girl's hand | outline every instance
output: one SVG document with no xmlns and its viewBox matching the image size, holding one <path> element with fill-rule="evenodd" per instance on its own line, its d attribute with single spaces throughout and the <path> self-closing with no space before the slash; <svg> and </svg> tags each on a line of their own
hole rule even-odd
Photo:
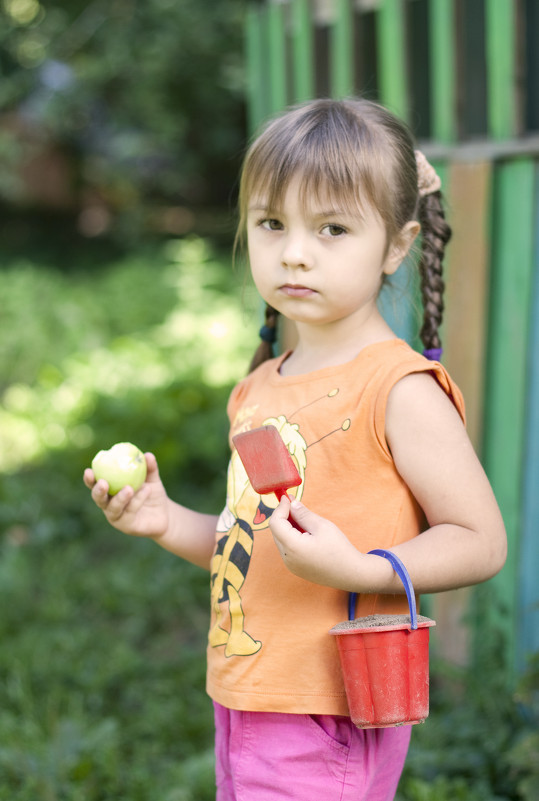
<svg viewBox="0 0 539 801">
<path fill-rule="evenodd" d="M 389 575 L 392 569 L 380 564 L 386 560 L 360 553 L 341 530 L 330 521 L 314 513 L 297 500 L 292 502 L 284 495 L 271 517 L 270 528 L 276 545 L 286 566 L 294 575 L 315 583 L 349 591 L 362 587 L 368 586 L 370 582 L 368 577 L 374 567 L 375 574 L 380 570 Z M 306 532 L 302 533 L 292 526 L 288 519 L 289 514 Z"/>
<path fill-rule="evenodd" d="M 108 483 L 102 479 L 96 482 L 93 471 L 89 468 L 85 470 L 83 479 L 85 484 L 91 491 L 93 501 L 103 512 L 109 523 L 121 532 L 131 535 L 158 538 L 165 534 L 169 526 L 169 500 L 159 476 L 157 463 L 154 455 L 146 452 L 147 474 L 145 484 L 135 493 L 129 485 L 113 496 L 108 495 Z"/>
</svg>

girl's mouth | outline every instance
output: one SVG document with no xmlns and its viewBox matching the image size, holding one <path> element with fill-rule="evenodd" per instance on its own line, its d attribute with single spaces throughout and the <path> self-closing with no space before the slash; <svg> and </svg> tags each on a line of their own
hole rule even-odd
<svg viewBox="0 0 539 801">
<path fill-rule="evenodd" d="M 307 297 L 315 293 L 315 290 L 305 286 L 301 285 L 289 284 L 285 284 L 280 287 L 281 292 L 285 294 L 290 297 Z"/>
</svg>

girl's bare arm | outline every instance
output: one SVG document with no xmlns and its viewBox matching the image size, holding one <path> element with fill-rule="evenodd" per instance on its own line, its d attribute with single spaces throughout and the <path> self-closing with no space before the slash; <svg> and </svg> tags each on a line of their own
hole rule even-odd
<svg viewBox="0 0 539 801">
<path fill-rule="evenodd" d="M 397 383 L 390 394 L 386 414 L 386 436 L 397 469 L 424 511 L 430 528 L 418 537 L 392 549 L 405 561 L 419 592 L 437 591 L 475 584 L 490 578 L 502 569 L 508 549 L 504 524 L 491 487 L 455 407 L 433 378 L 427 374 L 409 375 Z"/>
<path fill-rule="evenodd" d="M 397 469 L 425 512 L 429 528 L 418 536 L 391 549 L 405 563 L 417 593 L 436 592 L 479 583 L 495 575 L 505 563 L 507 546 L 504 524 L 490 485 L 470 442 L 461 419 L 451 402 L 430 375 L 418 374 L 403 378 L 390 393 L 386 414 L 386 436 Z M 351 591 L 375 593 L 403 593 L 403 587 L 388 561 L 375 556 L 360 553 L 336 526 L 299 504 L 292 504 L 292 515 L 312 536 L 299 535 L 286 520 L 290 505 L 284 500 L 273 514 L 270 525 L 277 545 L 285 563 L 293 573 L 314 582 Z"/>
<path fill-rule="evenodd" d="M 147 452 L 146 457 L 148 471 L 146 481 L 138 492 L 134 493 L 131 487 L 126 487 L 114 496 L 108 496 L 108 484 L 103 479 L 96 482 L 92 469 L 87 469 L 84 474 L 84 482 L 91 491 L 93 500 L 102 511 L 110 524 L 117 529 L 132 536 L 144 536 L 152 539 L 164 548 L 189 561 L 209 571 L 211 555 L 214 547 L 217 516 L 196 512 L 174 502 L 169 498 L 160 479 L 156 460 L 153 454 Z"/>
</svg>

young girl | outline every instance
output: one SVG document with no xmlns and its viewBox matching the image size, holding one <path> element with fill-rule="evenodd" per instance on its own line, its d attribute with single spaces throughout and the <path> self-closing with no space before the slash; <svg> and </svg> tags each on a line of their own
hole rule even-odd
<svg viewBox="0 0 539 801">
<path fill-rule="evenodd" d="M 346 618 L 348 593 L 359 593 L 356 616 L 408 610 L 401 582 L 386 559 L 366 553 L 373 548 L 389 548 L 405 563 L 417 593 L 441 591 L 482 582 L 501 570 L 506 556 L 506 534 L 494 496 L 464 429 L 462 396 L 441 365 L 418 354 L 394 334 L 377 310 L 377 296 L 386 277 L 395 273 L 421 231 L 421 274 L 425 316 L 421 335 L 429 358 L 439 357 L 442 300 L 441 261 L 450 232 L 443 216 L 439 178 L 414 146 L 407 128 L 380 106 L 363 100 L 318 100 L 290 110 L 269 124 L 246 154 L 240 189 L 240 240 L 246 240 L 253 279 L 268 308 L 252 373 L 234 389 L 228 405 L 232 434 L 270 423 L 278 428 L 302 476 L 293 501 L 255 494 L 232 444 L 226 507 L 219 518 L 182 508 L 167 497 L 153 455 L 147 453 L 148 479 L 136 495 L 129 486 L 110 498 L 107 484 L 86 470 L 84 480 L 111 524 L 127 534 L 151 537 L 164 548 L 211 571 L 212 620 L 209 634 L 207 689 L 215 704 L 217 801 L 346 801 L 389 801 L 393 799 L 408 747 L 411 727 L 359 730 L 350 722 L 335 643 L 327 630 Z M 278 314 L 294 322 L 298 339 L 293 351 L 270 358 Z M 305 530 L 302 534 L 289 522 L 289 514 Z"/>
</svg>

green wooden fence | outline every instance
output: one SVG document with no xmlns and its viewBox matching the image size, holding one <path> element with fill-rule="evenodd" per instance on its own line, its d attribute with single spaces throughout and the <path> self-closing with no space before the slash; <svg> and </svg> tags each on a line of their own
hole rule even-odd
<svg viewBox="0 0 539 801">
<path fill-rule="evenodd" d="M 445 362 L 463 390 L 467 401 L 470 433 L 482 458 L 501 507 L 510 540 L 507 566 L 491 583 L 490 626 L 498 627 L 504 638 L 509 673 L 523 667 L 529 655 L 539 650 L 539 347 L 539 49 L 536 40 L 539 24 L 539 0 L 268 0 L 248 3 L 246 38 L 249 88 L 249 126 L 253 132 L 261 121 L 287 105 L 315 97 L 359 94 L 379 100 L 410 123 L 423 149 L 441 172 L 455 234 L 448 253 L 447 312 L 444 324 Z M 434 614 L 453 632 L 445 654 L 465 661 L 469 645 L 463 638 L 459 618 L 473 606 L 474 593 L 461 591 L 436 598 Z M 417 320 L 411 305 L 398 331 L 412 342 L 416 342 Z M 475 632 L 486 623 L 479 620 Z"/>
</svg>

